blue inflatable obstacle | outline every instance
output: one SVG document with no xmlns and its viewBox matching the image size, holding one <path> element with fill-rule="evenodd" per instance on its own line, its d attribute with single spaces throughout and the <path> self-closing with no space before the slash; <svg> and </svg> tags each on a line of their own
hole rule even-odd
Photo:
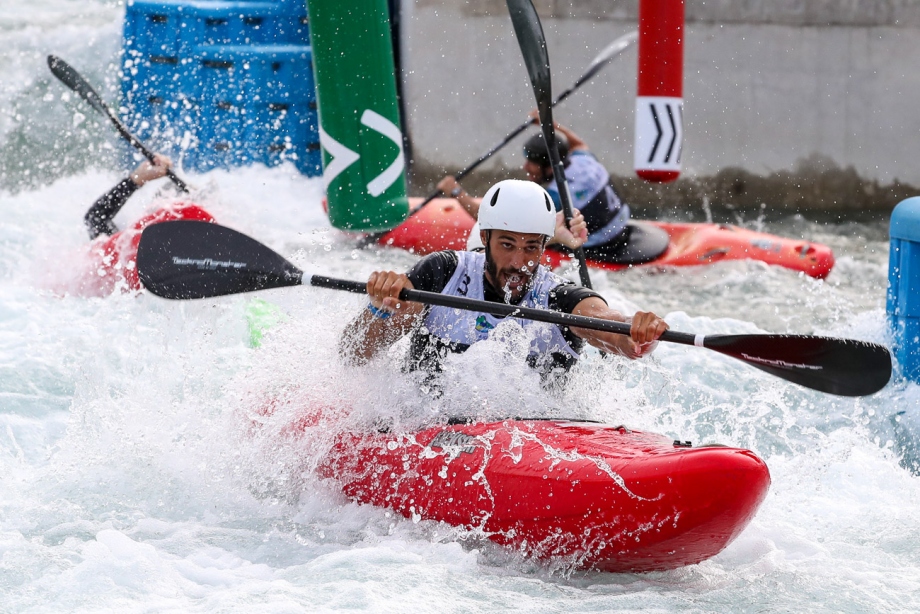
<svg viewBox="0 0 920 614">
<path fill-rule="evenodd" d="M 321 160 L 315 90 L 306 3 L 293 0 L 232 2 L 209 0 L 135 0 L 128 5 L 125 16 L 122 91 L 122 112 L 137 135 L 180 161 L 184 168 L 202 171 L 214 168 L 259 163 L 275 165 L 289 159 L 305 175 L 321 175 Z"/>
<path fill-rule="evenodd" d="M 898 204 L 891 215 L 890 229 L 889 277 L 886 309 L 894 339 L 894 353 L 903 376 L 912 381 L 920 382 L 920 197 L 912 197 Z"/>
<path fill-rule="evenodd" d="M 262 46 L 200 46 L 195 57 L 196 80 L 200 86 L 191 96 L 191 108 L 199 110 L 194 119 L 198 124 L 197 134 L 200 168 L 248 163 L 278 164 L 285 159 L 292 160 L 302 172 L 313 175 L 321 174 L 317 111 L 310 48 L 303 46 L 266 45 Z"/>
</svg>

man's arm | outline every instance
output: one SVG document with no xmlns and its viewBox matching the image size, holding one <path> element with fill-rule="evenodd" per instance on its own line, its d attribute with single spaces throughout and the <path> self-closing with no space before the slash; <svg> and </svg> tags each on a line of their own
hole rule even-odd
<svg viewBox="0 0 920 614">
<path fill-rule="evenodd" d="M 105 194 L 95 201 L 84 216 L 84 222 L 86 226 L 91 240 L 101 235 L 111 235 L 119 231 L 112 219 L 124 205 L 132 194 L 139 188 L 129 177 L 120 182 Z"/>
<path fill-rule="evenodd" d="M 556 122 L 554 125 L 556 131 L 562 134 L 567 138 L 569 145 L 569 152 L 582 151 L 588 151 L 589 149 L 588 144 L 570 129 Z"/>
<path fill-rule="evenodd" d="M 402 289 L 419 289 L 434 292 L 441 292 L 453 275 L 458 265 L 458 256 L 453 250 L 430 254 L 415 264 L 407 274 L 384 271 L 372 273 L 366 285 L 370 303 L 345 329 L 339 347 L 341 355 L 349 362 L 363 364 L 412 330 L 424 312 L 425 306 L 419 303 L 399 301 L 398 296 Z"/>
<path fill-rule="evenodd" d="M 347 361 L 357 364 L 364 364 L 410 331 L 425 307 L 419 303 L 398 300 L 398 296 L 402 289 L 414 289 L 413 284 L 406 275 L 390 271 L 373 272 L 367 281 L 367 291 L 370 301 L 369 305 L 346 327 L 339 345 L 340 352 Z"/>
<path fill-rule="evenodd" d="M 455 199 L 474 219 L 478 219 L 478 215 L 480 204 L 480 199 L 474 197 L 468 193 L 452 175 L 447 175 L 437 184 L 437 188 L 444 194 Z"/>
<path fill-rule="evenodd" d="M 170 159 L 157 153 L 153 162 L 145 161 L 136 168 L 132 173 L 94 203 L 87 212 L 84 218 L 91 240 L 102 234 L 111 235 L 118 231 L 112 220 L 124 205 L 130 196 L 149 181 L 165 176 L 171 165 Z"/>
<path fill-rule="evenodd" d="M 657 345 L 657 340 L 670 327 L 663 319 L 651 312 L 637 312 L 630 318 L 611 308 L 600 298 L 595 296 L 587 298 L 579 302 L 571 313 L 613 321 L 630 323 L 630 336 L 590 329 L 571 327 L 571 331 L 598 349 L 611 353 L 617 353 L 632 359 L 638 358 L 651 353 Z"/>
<path fill-rule="evenodd" d="M 587 151 L 589 148 L 586 142 L 582 139 L 570 129 L 554 121 L 554 129 L 565 136 L 568 141 L 570 152 L 577 151 Z M 534 124 L 540 126 L 539 110 L 535 109 L 530 112 L 530 116 Z"/>
</svg>

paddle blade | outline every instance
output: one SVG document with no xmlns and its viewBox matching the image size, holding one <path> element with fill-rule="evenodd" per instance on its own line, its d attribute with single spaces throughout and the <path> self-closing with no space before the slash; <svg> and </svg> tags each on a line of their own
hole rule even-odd
<svg viewBox="0 0 920 614">
<path fill-rule="evenodd" d="M 274 251 L 242 233 L 212 223 L 193 221 L 171 221 L 151 225 L 144 230 L 137 251 L 138 276 L 142 284 L 155 295 L 170 299 L 188 299 L 213 297 L 265 289 L 300 285 L 303 272 Z"/>
<path fill-rule="evenodd" d="M 65 85 L 76 93 L 98 111 L 104 114 L 108 115 L 109 111 L 105 104 L 97 93 L 85 80 L 79 73 L 63 60 L 53 55 L 49 55 L 47 58 L 48 65 L 52 73 Z"/>
<path fill-rule="evenodd" d="M 590 79 L 610 62 L 638 40 L 638 31 L 633 31 L 622 36 L 615 40 L 603 50 L 594 58 L 586 71 L 576 83 L 574 87 L 578 87 Z"/>
<path fill-rule="evenodd" d="M 541 121 L 544 116 L 544 111 L 551 109 L 551 77 L 550 66 L 541 22 L 531 0 L 506 0 L 513 25 L 540 109 Z"/>
<path fill-rule="evenodd" d="M 741 360 L 757 368 L 787 380 L 815 390 L 843 396 L 863 396 L 872 394 L 882 389 L 891 378 L 891 355 L 884 346 L 854 340 L 809 336 L 783 335 L 713 335 L 704 337 L 704 347 Z"/>
</svg>

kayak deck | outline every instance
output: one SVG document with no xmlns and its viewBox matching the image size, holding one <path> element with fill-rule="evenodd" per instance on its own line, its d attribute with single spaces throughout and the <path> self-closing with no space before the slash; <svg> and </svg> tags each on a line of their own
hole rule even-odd
<svg viewBox="0 0 920 614">
<path fill-rule="evenodd" d="M 641 222 L 664 230 L 670 237 L 670 245 L 660 257 L 640 265 L 626 265 L 588 259 L 589 266 L 612 271 L 638 266 L 666 267 L 704 265 L 726 260 L 755 260 L 801 272 L 819 279 L 827 277 L 834 265 L 834 257 L 830 248 L 821 244 L 800 240 L 789 239 L 725 224 Z M 448 249 L 465 250 L 467 237 L 474 223 L 473 219 L 454 199 L 440 198 L 434 200 L 379 240 L 380 245 L 398 247 L 421 255 Z M 569 260 L 571 256 L 549 249 L 545 253 L 545 264 L 555 267 Z M 421 199 L 410 199 L 410 205 L 417 206 Z"/>
<path fill-rule="evenodd" d="M 665 570 L 701 562 L 720 552 L 747 526 L 766 495 L 771 480 L 766 465 L 750 451 L 724 447 L 691 448 L 658 435 L 584 422 L 507 420 L 500 422 L 434 427 L 409 435 L 383 433 L 342 435 L 318 470 L 323 477 L 336 478 L 346 495 L 361 503 L 390 508 L 406 517 L 438 521 L 480 532 L 491 540 L 537 558 L 559 558 L 575 567 L 617 572 Z"/>
</svg>

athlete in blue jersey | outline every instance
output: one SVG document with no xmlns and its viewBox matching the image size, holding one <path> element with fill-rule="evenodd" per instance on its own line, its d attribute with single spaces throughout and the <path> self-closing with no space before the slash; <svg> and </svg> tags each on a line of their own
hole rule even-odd
<svg viewBox="0 0 920 614">
<path fill-rule="evenodd" d="M 610 182 L 610 174 L 588 149 L 587 144 L 569 129 L 557 123 L 555 127 L 558 136 L 559 148 L 572 201 L 573 208 L 578 209 L 584 217 L 588 231 L 588 238 L 583 247 L 587 250 L 601 246 L 615 244 L 625 229 L 630 217 L 630 209 L 619 197 Z M 561 203 L 548 152 L 542 133 L 536 133 L 524 143 L 525 162 L 523 168 L 529 179 L 543 185 L 551 195 L 558 210 L 561 210 Z"/>
<path fill-rule="evenodd" d="M 629 336 L 587 329 L 545 324 L 525 319 L 515 320 L 530 335 L 531 344 L 527 362 L 549 383 L 564 383 L 567 371 L 579 358 L 586 342 L 606 352 L 637 359 L 651 352 L 668 325 L 652 312 L 638 312 L 629 318 L 610 308 L 599 294 L 556 275 L 538 262 L 558 220 L 548 192 L 530 181 L 506 180 L 494 185 L 486 194 L 477 213 L 484 252 L 446 251 L 427 255 L 406 274 L 389 271 L 372 272 L 367 284 L 369 304 L 347 328 L 340 347 L 345 358 L 362 364 L 407 334 L 411 335 L 407 369 L 439 372 L 443 358 L 451 352 L 462 352 L 485 338 L 505 319 L 488 314 L 402 301 L 398 297 L 401 289 L 417 289 L 468 298 L 545 309 L 631 323 Z"/>
<path fill-rule="evenodd" d="M 547 245 L 555 245 L 574 250 L 582 246 L 588 238 L 588 229 L 584 218 L 578 209 L 574 209 L 572 221 L 567 224 L 559 208 L 557 208 L 555 231 L 552 237 L 547 241 Z M 466 192 L 453 176 L 447 176 L 441 180 L 437 186 L 441 191 L 457 200 L 461 205 L 474 219 L 478 219 L 480 200 Z M 468 249 L 479 249 L 483 247 L 478 236 L 479 227 L 478 223 L 472 228 L 468 243 Z"/>
<path fill-rule="evenodd" d="M 625 231 L 630 217 L 630 209 L 621 199 L 611 184 L 609 173 L 589 150 L 587 144 L 570 129 L 556 123 L 557 142 L 562 159 L 576 217 L 582 218 L 588 234 L 585 241 L 570 240 L 565 233 L 565 225 L 557 226 L 555 242 L 572 249 L 583 247 L 588 257 L 600 260 L 613 260 L 627 238 Z M 526 141 L 523 149 L 525 159 L 523 169 L 529 180 L 539 184 L 548 191 L 558 212 L 562 207 L 547 148 L 541 132 L 537 132 Z M 478 209 L 478 201 L 466 193 L 453 176 L 447 176 L 437 185 L 441 191 L 454 197 L 475 217 Z M 532 111 L 531 116 L 538 119 L 537 111 Z"/>
</svg>

